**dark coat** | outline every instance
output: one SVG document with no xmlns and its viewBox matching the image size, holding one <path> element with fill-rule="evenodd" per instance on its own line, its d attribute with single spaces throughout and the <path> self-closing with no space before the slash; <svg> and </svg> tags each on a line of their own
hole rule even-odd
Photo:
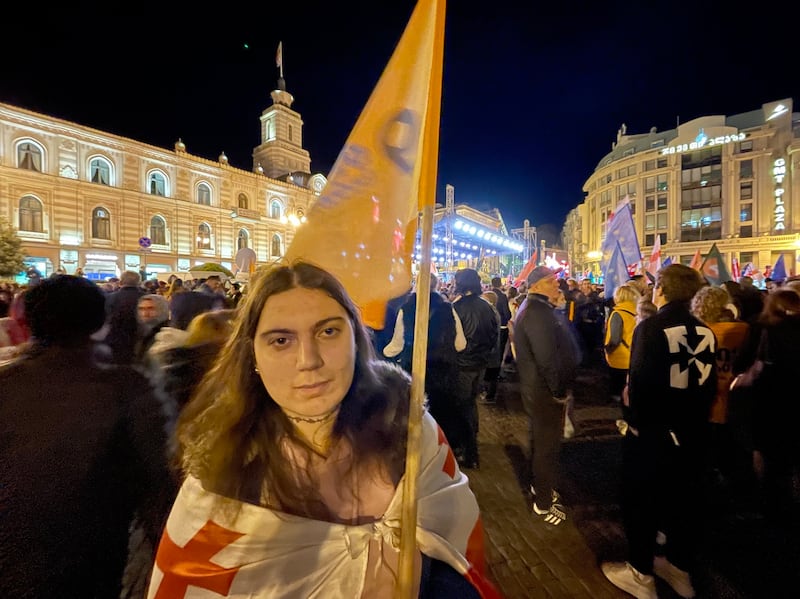
<svg viewBox="0 0 800 599">
<path fill-rule="evenodd" d="M 628 422 L 639 431 L 641 439 L 667 440 L 671 430 L 682 446 L 703 443 L 707 435 L 708 416 L 711 404 L 717 392 L 716 361 L 716 339 L 712 330 L 691 314 L 688 305 L 680 302 L 672 302 L 660 308 L 656 314 L 640 322 L 634 330 L 629 373 L 629 401 Z"/>
<path fill-rule="evenodd" d="M 124 286 L 106 296 L 105 308 L 108 331 L 104 341 L 111 351 L 112 361 L 118 364 L 129 364 L 133 362 L 138 335 L 137 305 L 139 300 L 146 292 L 138 287 Z"/>
<path fill-rule="evenodd" d="M 463 370 L 478 371 L 486 368 L 497 349 L 497 340 L 499 333 L 499 327 L 492 306 L 479 295 L 469 294 L 462 297 L 455 302 L 453 306 L 460 319 L 467 342 L 467 346 L 463 351 L 458 353 L 458 367 Z"/>
<path fill-rule="evenodd" d="M 141 517 L 155 544 L 177 487 L 168 471 L 166 451 L 166 418 L 145 379 L 130 367 L 99 367 L 90 362 L 91 349 L 51 347 L 22 358 L 0 369 L 0 556 L 0 597 L 20 599 L 71 597 L 111 599 L 119 596 L 121 578 L 127 555 L 128 527 L 136 511 Z"/>
<path fill-rule="evenodd" d="M 438 293 L 431 292 L 430 301 L 426 363 L 425 389 L 432 413 L 437 420 L 442 409 L 451 408 L 456 402 L 458 364 L 455 343 L 456 331 L 452 305 Z M 404 346 L 399 358 L 399 363 L 406 371 L 411 372 L 414 340 L 417 293 L 412 293 L 402 307 L 403 315 Z"/>
<path fill-rule="evenodd" d="M 565 398 L 574 381 L 578 360 L 575 349 L 575 343 L 566 320 L 557 315 L 553 305 L 548 302 L 545 296 L 530 293 L 516 315 L 514 323 L 514 340 L 521 392 L 531 401 L 548 401 L 554 397 Z"/>
<path fill-rule="evenodd" d="M 193 318 L 201 313 L 217 309 L 221 309 L 225 308 L 225 304 L 224 297 L 217 294 L 209 293 L 204 293 L 200 291 L 193 291 L 175 294 L 170 298 L 170 318 L 171 326 L 185 331 Z"/>
</svg>

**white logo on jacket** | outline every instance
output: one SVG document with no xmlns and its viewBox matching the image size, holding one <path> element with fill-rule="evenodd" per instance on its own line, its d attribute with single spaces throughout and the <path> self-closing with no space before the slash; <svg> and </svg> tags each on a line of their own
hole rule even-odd
<svg viewBox="0 0 800 599">
<path fill-rule="evenodd" d="M 674 388 L 685 389 L 689 387 L 689 375 L 691 367 L 695 366 L 699 374 L 699 384 L 702 385 L 710 375 L 714 366 L 715 352 L 715 338 L 713 332 L 705 327 L 695 327 L 695 336 L 699 337 L 694 348 L 690 345 L 686 325 L 675 326 L 663 330 L 668 342 L 669 351 L 674 357 L 675 362 L 670 366 L 670 386 Z M 711 362 L 707 364 L 699 359 L 698 355 L 705 351 L 709 352 L 708 356 Z"/>
</svg>

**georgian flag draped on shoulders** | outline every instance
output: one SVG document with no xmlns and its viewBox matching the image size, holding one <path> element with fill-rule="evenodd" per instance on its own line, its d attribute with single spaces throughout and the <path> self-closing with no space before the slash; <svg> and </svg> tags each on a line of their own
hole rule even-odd
<svg viewBox="0 0 800 599">
<path fill-rule="evenodd" d="M 304 518 L 244 503 L 236 522 L 226 522 L 222 513 L 212 511 L 216 495 L 204 490 L 197 479 L 190 477 L 183 484 L 168 519 L 159 547 L 147 597 L 151 599 L 208 599 L 212 597 L 259 599 L 294 597 L 325 599 L 352 599 L 360 597 L 366 574 L 369 541 L 377 535 L 396 548 L 399 542 L 403 481 L 399 483 L 387 511 L 379 521 L 362 525 L 345 525 Z M 483 530 L 477 503 L 465 476 L 460 470 L 441 430 L 430 415 L 425 413 L 423 425 L 416 538 L 418 547 L 424 554 L 447 563 L 466 578 L 484 599 L 500 598 L 499 594 L 485 576 Z"/>
</svg>

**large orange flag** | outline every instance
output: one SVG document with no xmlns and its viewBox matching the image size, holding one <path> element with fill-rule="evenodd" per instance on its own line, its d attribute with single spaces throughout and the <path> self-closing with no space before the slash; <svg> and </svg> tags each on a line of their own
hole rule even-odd
<svg viewBox="0 0 800 599">
<path fill-rule="evenodd" d="M 435 173 L 437 168 L 444 32 L 444 0 L 420 0 L 391 58 L 337 159 L 321 196 L 309 212 L 307 224 L 299 228 L 285 256 L 290 260 L 301 258 L 319 265 L 337 276 L 363 312 L 365 323 L 374 328 L 383 328 L 383 305 L 389 299 L 403 294 L 411 288 L 411 257 L 415 239 L 417 214 L 421 206 L 435 203 Z M 430 181 L 432 175 L 434 184 L 420 188 L 420 177 Z"/>
</svg>

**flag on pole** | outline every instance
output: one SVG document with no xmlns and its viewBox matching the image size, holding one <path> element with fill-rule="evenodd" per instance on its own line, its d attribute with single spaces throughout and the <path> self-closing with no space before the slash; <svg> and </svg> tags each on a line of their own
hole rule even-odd
<svg viewBox="0 0 800 599">
<path fill-rule="evenodd" d="M 276 57 L 276 66 L 280 68 L 282 67 L 282 41 L 280 41 L 277 48 Z"/>
<path fill-rule="evenodd" d="M 714 243 L 705 258 L 699 270 L 703 276 L 707 279 L 710 284 L 717 286 L 726 281 L 731 281 L 732 278 L 728 271 L 721 254 L 717 247 L 716 243 Z"/>
<path fill-rule="evenodd" d="M 538 249 L 533 251 L 530 259 L 524 266 L 517 277 L 514 279 L 513 284 L 514 287 L 518 287 L 522 282 L 526 281 L 528 276 L 532 270 L 536 267 L 538 260 Z"/>
<path fill-rule="evenodd" d="M 402 295 L 411 288 L 411 257 L 416 234 L 418 210 L 424 205 L 435 205 L 434 195 L 420 189 L 421 172 L 426 168 L 422 156 L 432 163 L 434 177 L 437 163 L 442 70 L 441 52 L 434 58 L 434 46 L 444 40 L 444 0 L 419 0 L 404 33 L 335 163 L 324 191 L 308 213 L 308 222 L 297 231 L 285 257 L 313 262 L 337 276 L 361 310 L 368 327 L 383 329 L 386 300 Z"/>
<path fill-rule="evenodd" d="M 626 263 L 623 257 L 621 246 L 617 243 L 605 271 L 604 278 L 604 296 L 607 300 L 613 298 L 614 291 L 619 287 L 625 284 L 629 279 L 629 274 Z"/>
<path fill-rule="evenodd" d="M 646 271 L 654 277 L 655 277 L 656 273 L 661 267 L 661 238 L 660 234 L 656 234 L 654 244 L 648 264 Z"/>
<path fill-rule="evenodd" d="M 669 256 L 665 258 L 662 264 L 662 268 L 670 265 L 674 262 L 673 261 L 671 256 Z"/>
<path fill-rule="evenodd" d="M 752 262 L 748 262 L 744 267 L 741 272 L 741 277 L 747 276 L 751 276 L 754 270 L 754 266 Z"/>
<path fill-rule="evenodd" d="M 703 261 L 702 256 L 699 249 L 698 249 L 692 259 L 689 265 L 692 268 L 699 271 L 701 267 Z"/>
<path fill-rule="evenodd" d="M 734 281 L 738 281 L 741 275 L 740 270 L 738 258 L 732 256 L 731 263 L 732 268 L 731 273 Z"/>
<path fill-rule="evenodd" d="M 616 209 L 614 215 L 608 224 L 606 235 L 601 246 L 602 256 L 601 266 L 606 267 L 610 261 L 617 244 L 619 244 L 622 255 L 626 265 L 633 265 L 641 261 L 642 257 L 630 207 L 629 199 L 626 197 Z"/>
<path fill-rule="evenodd" d="M 785 280 L 787 276 L 784 259 L 784 255 L 785 254 L 781 253 L 778 258 L 773 267 L 771 277 L 775 281 L 779 282 Z"/>
</svg>

